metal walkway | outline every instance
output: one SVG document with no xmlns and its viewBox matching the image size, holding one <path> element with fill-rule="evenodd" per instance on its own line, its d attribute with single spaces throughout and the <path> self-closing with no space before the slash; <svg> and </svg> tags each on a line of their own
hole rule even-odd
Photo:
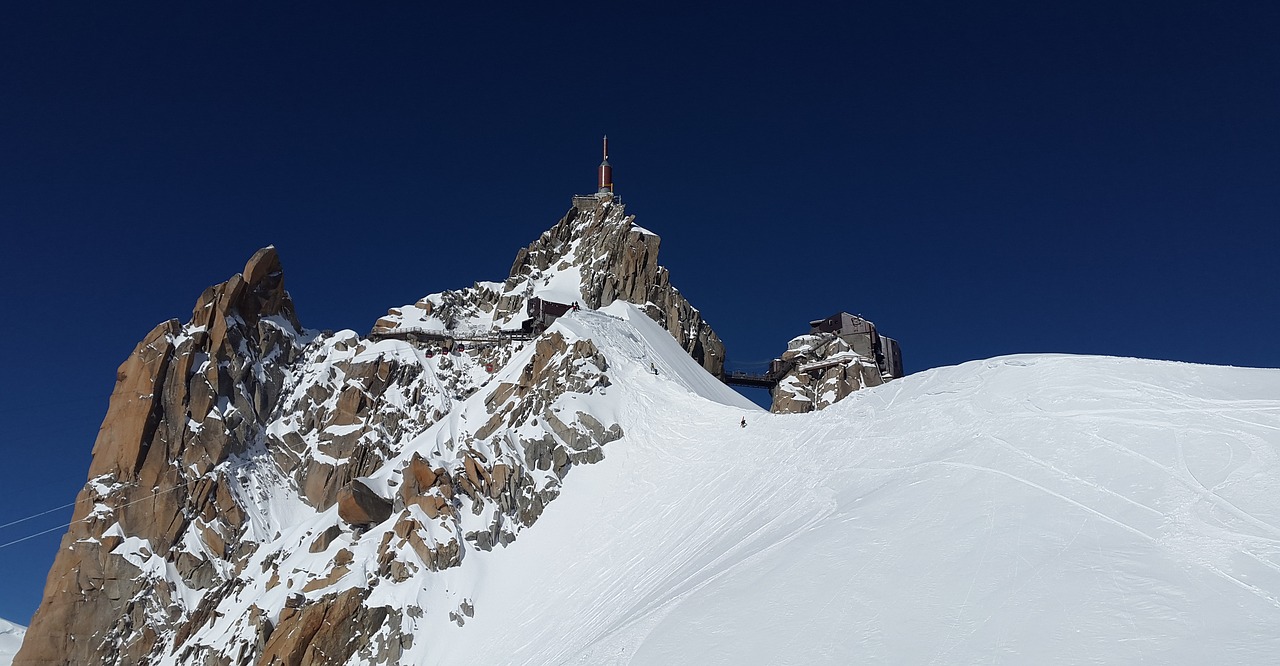
<svg viewBox="0 0 1280 666">
<path fill-rule="evenodd" d="M 522 330 L 458 330 L 454 331 L 416 327 L 407 327 L 394 329 L 371 331 L 368 337 L 373 340 L 396 339 L 409 342 L 434 341 L 457 343 L 505 343 L 513 341 L 529 341 L 533 336 Z"/>
<path fill-rule="evenodd" d="M 761 373 L 755 373 L 744 371 L 726 371 L 722 377 L 722 381 L 726 384 L 749 387 L 773 389 L 778 383 L 794 367 L 794 363 L 790 361 L 775 361 L 768 370 Z"/>
<path fill-rule="evenodd" d="M 776 376 L 768 374 L 756 374 L 740 371 L 733 371 L 724 373 L 722 380 L 725 384 L 741 386 L 772 389 L 780 381 L 780 376 Z"/>
</svg>

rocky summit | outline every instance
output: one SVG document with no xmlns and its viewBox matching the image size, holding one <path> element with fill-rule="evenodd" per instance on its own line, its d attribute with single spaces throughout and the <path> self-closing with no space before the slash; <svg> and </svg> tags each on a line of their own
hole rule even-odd
<svg viewBox="0 0 1280 666">
<path fill-rule="evenodd" d="M 517 254 L 507 279 L 429 295 L 378 320 L 368 335 L 304 329 L 296 315 L 275 247 L 263 248 L 250 258 L 243 271 L 199 296 L 189 322 L 165 321 L 146 334 L 122 365 L 94 448 L 91 469 L 16 664 L 283 664 L 398 663 L 416 646 L 439 639 L 416 628 L 423 614 L 440 610 L 457 626 L 474 616 L 469 600 L 452 594 L 431 601 L 381 595 L 378 590 L 430 588 L 429 578 L 461 565 L 470 553 L 505 547 L 536 522 L 574 467 L 603 460 L 606 445 L 625 434 L 603 399 L 612 384 L 610 363 L 590 339 L 556 327 L 555 317 L 625 301 L 653 319 L 698 364 L 713 375 L 721 372 L 725 349 L 713 330 L 673 286 L 658 260 L 659 236 L 635 225 L 619 200 L 607 193 L 577 198 L 564 218 Z"/>
</svg>

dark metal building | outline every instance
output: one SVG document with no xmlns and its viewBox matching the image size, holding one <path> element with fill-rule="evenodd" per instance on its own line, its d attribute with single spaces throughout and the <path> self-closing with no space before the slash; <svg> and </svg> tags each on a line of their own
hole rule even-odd
<svg viewBox="0 0 1280 666">
<path fill-rule="evenodd" d="M 523 328 L 527 332 L 538 332 L 544 330 L 558 318 L 575 308 L 573 304 L 565 304 L 544 300 L 540 298 L 535 297 L 528 299 L 526 311 L 530 318 L 524 322 Z"/>
<path fill-rule="evenodd" d="M 870 359 L 874 359 L 882 372 L 893 378 L 899 378 L 903 376 L 902 360 L 900 347 L 896 340 L 878 334 L 874 324 L 855 315 L 845 312 L 840 312 L 826 318 L 810 321 L 811 334 L 827 333 L 836 335 L 846 342 L 858 354 Z"/>
</svg>

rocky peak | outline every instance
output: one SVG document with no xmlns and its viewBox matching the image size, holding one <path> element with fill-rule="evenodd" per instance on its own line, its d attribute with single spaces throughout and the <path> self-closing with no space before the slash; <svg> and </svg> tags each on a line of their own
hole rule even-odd
<svg viewBox="0 0 1280 666">
<path fill-rule="evenodd" d="M 284 286 L 283 273 L 275 248 L 267 247 L 252 255 L 243 272 L 206 290 L 198 299 L 190 322 L 166 321 L 151 330 L 118 369 L 117 381 L 94 447 L 89 481 L 78 496 L 72 523 L 48 579 L 45 597 L 15 663 L 140 663 L 156 644 L 159 618 L 175 621 L 184 614 L 181 590 L 203 590 L 226 582 L 240 545 L 248 514 L 236 496 L 231 461 L 263 443 L 268 416 L 275 411 L 290 365 L 299 358 L 306 341 Z M 173 567 L 176 581 L 155 581 L 142 574 L 147 566 Z M 129 539 L 137 544 L 128 556 L 112 552 Z M 111 636 L 124 637 L 106 652 L 102 647 Z"/>
<path fill-rule="evenodd" d="M 866 387 L 877 386 L 893 378 L 883 374 L 873 359 L 859 354 L 844 340 L 833 334 L 821 334 L 800 336 L 790 341 L 788 350 L 781 358 L 790 368 L 773 390 L 771 411 L 775 413 L 800 413 L 824 409 L 843 399 L 853 392 Z"/>
<path fill-rule="evenodd" d="M 660 292 L 669 288 L 666 270 L 657 264 L 660 237 L 634 224 L 634 216 L 626 215 L 624 206 L 611 195 L 606 194 L 575 197 L 571 208 L 561 220 L 532 244 L 518 252 L 505 285 L 510 288 L 532 281 L 534 293 L 540 292 L 538 280 L 549 286 L 551 276 L 577 268 L 580 276 L 578 290 L 583 304 L 592 308 L 599 308 L 619 299 L 641 305 L 652 302 L 654 296 L 662 300 Z"/>
<path fill-rule="evenodd" d="M 269 246 L 259 250 L 248 260 L 242 273 L 237 274 L 226 282 L 208 288 L 199 298 L 193 311 L 191 325 L 214 330 L 226 317 L 237 317 L 245 324 L 252 327 L 262 318 L 279 317 L 296 331 L 302 330 L 295 313 L 293 302 L 284 288 L 283 270 L 275 246 Z"/>
<path fill-rule="evenodd" d="M 668 270 L 657 263 L 661 237 L 635 224 L 620 200 L 607 193 L 574 197 L 570 210 L 553 226 L 517 253 L 508 276 L 502 283 L 480 282 L 469 288 L 429 295 L 412 305 L 394 308 L 374 325 L 374 334 L 408 328 L 439 330 L 477 329 L 516 330 L 530 318 L 526 307 L 532 298 L 568 305 L 576 303 L 595 310 L 621 300 L 640 306 L 648 316 L 668 330 L 687 352 L 716 377 L 723 373 L 724 345 L 699 312 L 671 285 Z"/>
</svg>

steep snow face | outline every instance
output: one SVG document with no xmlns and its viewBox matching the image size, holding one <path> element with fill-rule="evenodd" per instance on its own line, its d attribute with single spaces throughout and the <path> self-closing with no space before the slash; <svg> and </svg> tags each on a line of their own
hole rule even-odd
<svg viewBox="0 0 1280 666">
<path fill-rule="evenodd" d="M 413 663 L 739 664 L 744 663 L 974 663 L 1007 660 L 1023 663 L 1271 663 L 1280 648 L 1280 372 L 1098 357 L 1011 356 L 930 371 L 854 394 L 825 412 L 776 416 L 704 399 L 672 371 L 648 377 L 642 356 L 628 352 L 630 329 L 572 321 L 590 332 L 620 378 L 611 397 L 625 435 L 600 463 L 575 470 L 536 526 L 506 549 L 481 554 L 436 583 L 448 591 L 464 589 L 475 614 L 462 627 L 438 625 L 411 651 Z"/>
<path fill-rule="evenodd" d="M 26 628 L 0 618 L 0 666 L 9 666 L 12 662 L 13 658 L 21 644 Z"/>
</svg>

